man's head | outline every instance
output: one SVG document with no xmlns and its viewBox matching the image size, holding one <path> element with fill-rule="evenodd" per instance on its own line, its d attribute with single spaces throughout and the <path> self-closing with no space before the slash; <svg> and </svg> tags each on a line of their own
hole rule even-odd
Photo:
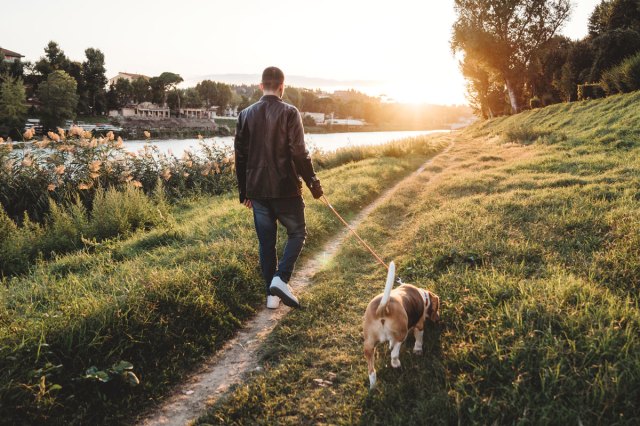
<svg viewBox="0 0 640 426">
<path fill-rule="evenodd" d="M 260 85 L 261 90 L 263 91 L 265 95 L 269 94 L 279 96 L 277 97 L 282 97 L 284 92 L 284 73 L 279 68 L 275 67 L 267 67 L 263 72 L 262 77 L 262 81 Z"/>
</svg>

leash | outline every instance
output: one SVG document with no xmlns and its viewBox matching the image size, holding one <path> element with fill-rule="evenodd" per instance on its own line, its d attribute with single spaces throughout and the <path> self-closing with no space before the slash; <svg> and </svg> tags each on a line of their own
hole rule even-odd
<svg viewBox="0 0 640 426">
<path fill-rule="evenodd" d="M 342 217 L 331 204 L 326 196 L 322 195 L 320 199 L 336 216 L 345 226 L 360 242 L 373 256 L 376 260 L 388 270 L 389 266 L 383 260 L 358 234 Z M 401 280 L 398 276 L 397 282 L 402 284 Z"/>
</svg>

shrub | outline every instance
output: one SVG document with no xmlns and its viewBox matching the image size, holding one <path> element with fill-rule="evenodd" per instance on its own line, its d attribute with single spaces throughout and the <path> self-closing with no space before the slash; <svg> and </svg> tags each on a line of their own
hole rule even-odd
<svg viewBox="0 0 640 426">
<path fill-rule="evenodd" d="M 0 202 L 10 217 L 18 221 L 26 211 L 31 219 L 43 223 L 50 208 L 49 198 L 60 204 L 72 203 L 79 195 L 87 208 L 91 207 L 97 188 L 125 188 L 129 183 L 141 188 L 147 193 L 153 193 L 160 177 L 164 183 L 163 187 L 170 200 L 196 194 L 218 194 L 231 190 L 235 185 L 233 163 L 229 150 L 208 144 L 203 141 L 195 152 L 186 152 L 182 158 L 160 153 L 157 147 L 148 146 L 136 153 L 127 152 L 121 139 L 115 139 L 111 132 L 105 137 L 95 138 L 75 126 L 67 133 L 60 128 L 58 133 L 49 132 L 42 140 L 31 142 L 33 135 L 25 133 L 26 142 L 23 149 L 14 149 L 11 143 L 0 143 Z"/>
<path fill-rule="evenodd" d="M 638 90 L 640 90 L 640 52 L 626 59 L 618 65 L 604 72 L 602 77 L 601 84 L 608 95 L 618 93 L 626 93 Z"/>
<path fill-rule="evenodd" d="M 112 188 L 105 190 L 101 187 L 96 191 L 91 214 L 91 224 L 89 228 L 89 236 L 101 240 L 127 234 L 138 229 L 147 229 L 162 222 L 162 215 L 148 197 L 141 191 L 133 187 L 133 185 L 129 185 L 122 191 Z"/>
<path fill-rule="evenodd" d="M 605 91 L 600 83 L 594 84 L 586 84 L 578 85 L 577 89 L 578 97 L 578 101 L 593 99 L 599 99 L 605 97 Z"/>
</svg>

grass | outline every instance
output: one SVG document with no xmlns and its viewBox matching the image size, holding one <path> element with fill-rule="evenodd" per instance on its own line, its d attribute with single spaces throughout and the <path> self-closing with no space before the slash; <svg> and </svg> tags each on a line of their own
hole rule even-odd
<svg viewBox="0 0 640 426">
<path fill-rule="evenodd" d="M 149 231 L 139 231 L 126 238 L 95 242 L 87 249 L 39 263 L 28 275 L 3 279 L 0 294 L 0 413 L 3 422 L 14 424 L 110 424 L 130 421 L 161 397 L 192 368 L 217 349 L 264 303 L 263 286 L 258 271 L 257 248 L 250 213 L 239 204 L 235 193 L 218 196 L 204 196 L 176 204 L 171 212 L 176 221 Z M 388 187 L 412 171 L 442 147 L 426 138 L 422 142 L 431 148 L 403 157 L 378 157 L 350 163 L 322 171 L 319 176 L 334 205 L 348 217 L 355 214 Z M 308 255 L 339 229 L 334 218 L 322 205 L 307 198 Z M 133 386 L 132 373 L 140 380 L 140 386 Z"/>
<path fill-rule="evenodd" d="M 601 100 L 556 106 L 475 125 L 460 136 L 450 153 L 407 183 L 360 227 L 361 235 L 387 259 L 395 259 L 402 280 L 430 289 L 442 297 L 441 323 L 427 327 L 424 356 L 412 355 L 413 337 L 402 346 L 400 370 L 390 368 L 388 349 L 380 345 L 377 362 L 379 386 L 369 393 L 366 363 L 362 354 L 361 320 L 368 301 L 383 290 L 385 272 L 351 239 L 327 267 L 315 276 L 313 286 L 302 295 L 307 308 L 290 313 L 277 327 L 260 353 L 264 369 L 253 374 L 197 422 L 201 424 L 561 424 L 638 424 L 640 420 L 640 293 L 640 152 L 637 103 L 640 93 Z M 329 380 L 329 386 L 319 386 L 313 379 Z"/>
</svg>

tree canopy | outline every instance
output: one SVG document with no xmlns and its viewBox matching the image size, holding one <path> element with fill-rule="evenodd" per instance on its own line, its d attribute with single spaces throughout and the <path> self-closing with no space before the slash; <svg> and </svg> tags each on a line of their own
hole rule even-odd
<svg viewBox="0 0 640 426">
<path fill-rule="evenodd" d="M 43 126 L 47 129 L 54 129 L 59 126 L 63 125 L 65 120 L 74 118 L 78 100 L 78 96 L 76 92 L 77 86 L 75 79 L 65 72 L 60 70 L 56 70 L 49 74 L 46 80 L 39 85 L 38 90 L 38 97 L 42 104 L 41 110 L 43 122 Z"/>
<path fill-rule="evenodd" d="M 569 16 L 570 8 L 570 0 L 455 0 L 455 10 L 458 18 L 454 24 L 451 45 L 453 51 L 463 53 L 469 64 L 473 63 L 475 67 L 483 67 L 488 72 L 496 74 L 505 84 L 508 94 L 511 108 L 514 113 L 519 111 L 522 94 L 524 88 L 523 75 L 528 67 L 535 52 L 552 38 Z"/>
</svg>

